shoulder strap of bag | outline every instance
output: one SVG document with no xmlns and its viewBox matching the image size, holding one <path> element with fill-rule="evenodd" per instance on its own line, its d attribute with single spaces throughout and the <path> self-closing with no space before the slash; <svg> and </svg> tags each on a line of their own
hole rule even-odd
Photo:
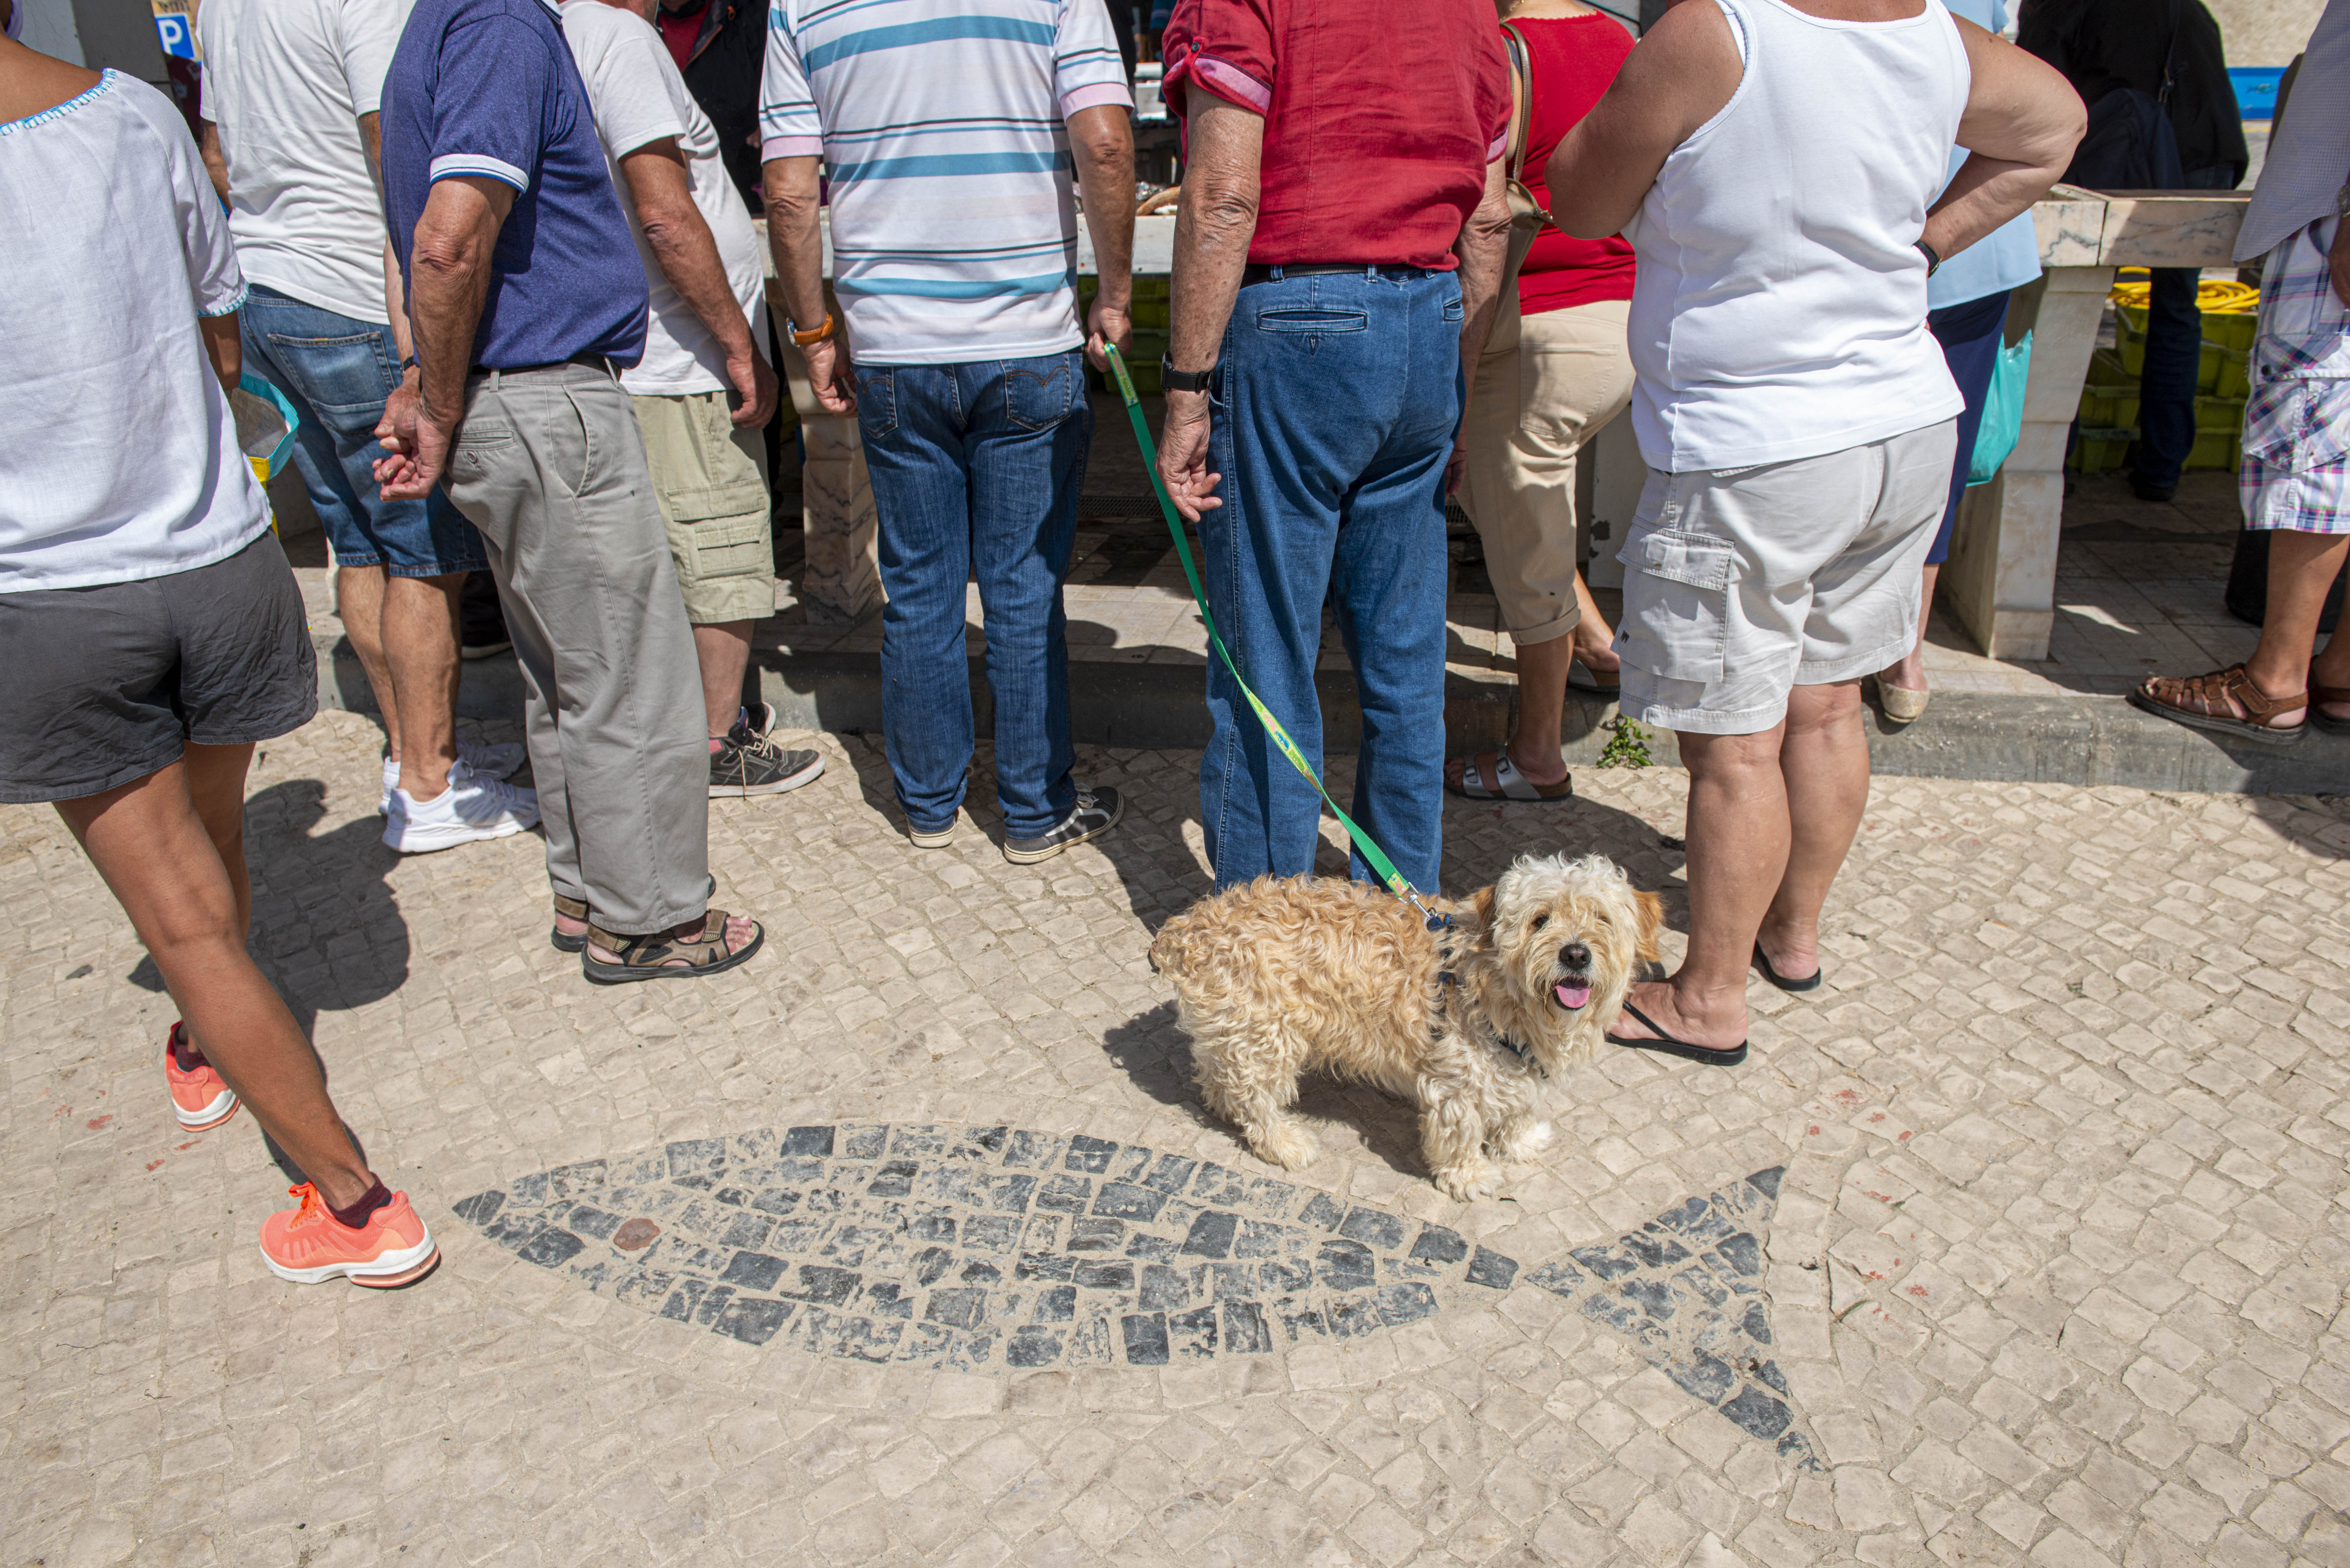
<svg viewBox="0 0 2350 1568">
<path fill-rule="evenodd" d="M 1513 182 L 1522 182 L 1523 166 L 1531 139 L 1531 109 L 1534 86 L 1530 64 L 1530 52 L 1524 39 L 1512 23 L 1501 22 L 1509 56 L 1515 99 L 1510 135 L 1514 147 L 1508 173 Z"/>
<path fill-rule="evenodd" d="M 2171 0 L 2170 7 L 2171 27 L 2162 77 L 2157 95 L 2157 102 L 2168 112 L 2176 83 L 2180 36 L 2186 23 L 2185 0 Z"/>
</svg>

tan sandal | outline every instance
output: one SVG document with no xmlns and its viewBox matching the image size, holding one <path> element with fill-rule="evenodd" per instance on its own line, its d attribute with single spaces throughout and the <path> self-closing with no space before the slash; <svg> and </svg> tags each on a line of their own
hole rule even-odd
<svg viewBox="0 0 2350 1568">
<path fill-rule="evenodd" d="M 557 917 L 582 921 L 590 921 L 590 909 L 585 901 L 568 898 L 561 895 L 551 895 L 552 909 Z M 558 950 L 568 953 L 582 953 L 588 944 L 588 933 L 566 933 L 558 927 L 551 927 L 549 932 L 550 944 Z"/>
<path fill-rule="evenodd" d="M 591 922 L 588 940 L 595 946 L 619 955 L 617 963 L 599 960 L 590 952 L 583 952 L 583 973 L 588 980 L 599 983 L 621 983 L 664 978 L 702 978 L 735 967 L 752 957 L 764 943 L 764 928 L 755 926 L 750 940 L 740 949 L 730 948 L 724 935 L 729 916 L 723 910 L 707 909 L 701 938 L 681 940 L 667 930 L 637 937 L 609 932 Z"/>
<path fill-rule="evenodd" d="M 2275 714 L 2310 706 L 2311 695 L 2308 691 L 2271 699 L 2251 680 L 2243 664 L 2238 663 L 2223 670 L 2190 678 L 2150 677 L 2129 694 L 2128 701 L 2141 710 L 2182 724 L 2266 745 L 2282 746 L 2297 743 L 2308 728 L 2307 721 L 2287 726 L 2270 722 Z M 2230 701 L 2241 710 L 2241 717 L 2230 708 Z"/>
<path fill-rule="evenodd" d="M 2312 680 L 2309 684 L 2308 696 L 2310 704 L 2307 722 L 2324 732 L 2340 735 L 2350 735 L 2350 717 L 2337 717 L 2320 711 L 2323 704 L 2350 705 L 2350 688 L 2326 686 Z"/>
</svg>

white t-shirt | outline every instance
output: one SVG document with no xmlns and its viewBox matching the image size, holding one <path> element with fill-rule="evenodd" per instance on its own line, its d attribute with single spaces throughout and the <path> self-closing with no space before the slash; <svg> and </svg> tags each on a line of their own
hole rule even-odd
<svg viewBox="0 0 2350 1568">
<path fill-rule="evenodd" d="M 383 255 L 386 225 L 357 121 L 360 115 L 377 112 L 385 77 L 412 0 L 205 0 L 197 9 L 195 29 L 204 57 L 202 111 L 217 128 L 230 178 L 233 232 L 246 277 L 316 306 L 372 324 L 388 322 Z"/>
<path fill-rule="evenodd" d="M 598 135 L 648 277 L 650 305 L 643 358 L 620 378 L 624 389 L 635 395 L 672 395 L 730 389 L 723 350 L 695 312 L 666 278 L 636 216 L 618 160 L 664 137 L 674 137 L 687 161 L 691 196 L 712 234 L 730 283 L 764 354 L 766 336 L 763 271 L 755 230 L 742 198 L 725 171 L 715 129 L 691 95 L 660 33 L 639 16 L 596 0 L 563 0 L 562 27 L 587 88 Z"/>
<path fill-rule="evenodd" d="M 236 311 L 247 293 L 224 214 L 178 109 L 155 88 L 109 69 L 91 89 L 41 113 L 0 128 L 0 592 L 68 588 L 164 576 L 227 559 L 267 526 L 266 501 L 237 444 L 227 400 L 204 353 L 196 319 Z"/>
</svg>

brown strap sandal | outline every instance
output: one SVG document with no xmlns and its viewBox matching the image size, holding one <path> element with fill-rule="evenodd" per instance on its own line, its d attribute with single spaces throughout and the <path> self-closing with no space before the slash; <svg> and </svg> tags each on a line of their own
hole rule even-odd
<svg viewBox="0 0 2350 1568">
<path fill-rule="evenodd" d="M 2310 708 L 2307 722 L 2324 733 L 2350 736 L 2350 716 L 2336 716 L 2322 711 L 2321 705 L 2328 704 L 2350 706 L 2350 687 L 2335 687 L 2320 684 L 2313 680 L 2309 683 L 2308 694 Z"/>
<path fill-rule="evenodd" d="M 590 910 L 587 902 L 550 894 L 554 913 L 558 917 L 581 921 L 590 921 Z M 551 927 L 549 932 L 550 944 L 558 950 L 569 953 L 583 952 L 588 943 L 588 935 L 584 933 L 566 933 L 557 927 Z"/>
<path fill-rule="evenodd" d="M 637 937 L 612 933 L 591 922 L 588 938 L 593 945 L 619 955 L 617 963 L 599 961 L 590 952 L 583 953 L 583 974 L 591 981 L 610 984 L 666 978 L 702 978 L 735 967 L 752 957 L 764 943 L 764 927 L 755 927 L 750 940 L 739 949 L 729 948 L 724 936 L 729 915 L 713 908 L 706 910 L 702 938 L 682 940 L 667 930 Z"/>
<path fill-rule="evenodd" d="M 2143 711 L 2187 725 L 2266 745 L 2281 746 L 2297 743 L 2308 728 L 2307 720 L 2288 726 L 2272 723 L 2274 714 L 2309 707 L 2310 694 L 2305 691 L 2281 698 L 2269 698 L 2251 682 L 2242 663 L 2191 678 L 2151 677 L 2128 695 L 2130 703 Z"/>
</svg>

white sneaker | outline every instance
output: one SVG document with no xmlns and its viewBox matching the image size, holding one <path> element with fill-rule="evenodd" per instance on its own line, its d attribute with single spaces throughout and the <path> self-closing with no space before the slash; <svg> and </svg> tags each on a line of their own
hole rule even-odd
<svg viewBox="0 0 2350 1568">
<path fill-rule="evenodd" d="M 382 842 L 399 853 L 428 853 L 471 842 L 505 836 L 526 830 L 540 820 L 536 791 L 506 784 L 476 771 L 462 760 L 451 771 L 449 787 L 439 795 L 421 803 L 397 786 L 392 790 Z"/>
<path fill-rule="evenodd" d="M 526 748 L 522 742 L 475 743 L 460 741 L 457 747 L 458 762 L 471 767 L 475 773 L 493 779 L 504 779 L 517 770 L 526 755 Z M 392 792 L 400 785 L 400 765 L 388 757 L 382 762 L 382 784 L 378 815 L 389 814 Z"/>
</svg>

